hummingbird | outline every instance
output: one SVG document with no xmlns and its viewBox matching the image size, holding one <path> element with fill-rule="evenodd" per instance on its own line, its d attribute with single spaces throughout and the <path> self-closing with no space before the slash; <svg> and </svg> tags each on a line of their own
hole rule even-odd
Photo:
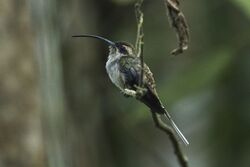
<svg viewBox="0 0 250 167">
<path fill-rule="evenodd" d="M 94 38 L 105 42 L 109 47 L 109 53 L 108 58 L 106 64 L 106 70 L 109 77 L 113 84 L 120 89 L 121 92 L 127 97 L 134 97 L 143 103 L 153 112 L 163 115 L 168 118 L 173 128 L 177 135 L 178 135 L 185 145 L 189 144 L 188 140 L 185 137 L 174 122 L 172 118 L 161 102 L 156 90 L 156 86 L 153 74 L 145 63 L 142 66 L 140 58 L 136 54 L 136 52 L 132 44 L 125 42 L 114 42 L 106 38 L 100 36 L 94 35 L 75 35 L 71 37 L 81 37 Z M 141 77 L 143 71 L 143 79 Z"/>
</svg>

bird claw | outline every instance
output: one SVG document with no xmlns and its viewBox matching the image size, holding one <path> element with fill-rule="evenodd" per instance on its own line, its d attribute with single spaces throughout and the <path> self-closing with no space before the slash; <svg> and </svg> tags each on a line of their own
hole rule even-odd
<svg viewBox="0 0 250 167">
<path fill-rule="evenodd" d="M 134 87 L 136 88 L 136 98 L 139 99 L 140 99 L 146 94 L 147 90 L 146 88 L 143 88 L 139 86 L 135 85 Z"/>
<path fill-rule="evenodd" d="M 121 91 L 124 96 L 127 97 L 136 97 L 136 91 L 128 89 L 125 89 Z"/>
<path fill-rule="evenodd" d="M 147 90 L 147 89 L 140 87 L 136 85 L 134 86 L 136 89 L 137 90 L 125 89 L 120 92 L 126 97 L 134 97 L 138 99 L 140 99 L 146 94 Z"/>
<path fill-rule="evenodd" d="M 127 98 L 131 97 L 132 96 L 125 91 L 121 90 L 122 95 Z"/>
</svg>

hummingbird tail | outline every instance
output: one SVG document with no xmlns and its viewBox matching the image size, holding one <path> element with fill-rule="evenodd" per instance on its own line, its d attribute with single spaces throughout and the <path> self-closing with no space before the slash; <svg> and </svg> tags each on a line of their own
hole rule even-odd
<svg viewBox="0 0 250 167">
<path fill-rule="evenodd" d="M 165 110 L 164 115 L 168 118 L 170 122 L 172 127 L 173 127 L 174 130 L 185 145 L 189 145 L 189 142 L 188 141 L 179 129 L 171 117 L 169 113 Z"/>
<path fill-rule="evenodd" d="M 148 89 L 147 94 L 143 96 L 140 100 L 151 109 L 152 112 L 155 112 L 162 115 L 166 116 L 168 120 L 169 120 L 172 127 L 176 133 L 186 146 L 187 145 L 190 143 L 188 141 L 181 132 L 177 126 L 174 122 L 167 110 L 165 109 L 157 95 Z"/>
</svg>

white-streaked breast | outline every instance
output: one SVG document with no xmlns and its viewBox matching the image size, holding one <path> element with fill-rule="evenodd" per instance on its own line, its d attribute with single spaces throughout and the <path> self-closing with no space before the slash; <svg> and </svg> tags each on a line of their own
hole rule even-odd
<svg viewBox="0 0 250 167">
<path fill-rule="evenodd" d="M 108 61 L 106 63 L 106 69 L 109 76 L 109 77 L 114 84 L 120 89 L 123 89 L 123 86 L 121 74 L 119 68 L 119 64 L 118 62 L 120 58 L 120 56 L 109 56 Z"/>
</svg>

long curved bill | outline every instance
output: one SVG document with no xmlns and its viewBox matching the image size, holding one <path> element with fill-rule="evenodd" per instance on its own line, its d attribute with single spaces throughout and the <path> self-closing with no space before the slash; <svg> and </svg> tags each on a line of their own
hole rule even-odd
<svg viewBox="0 0 250 167">
<path fill-rule="evenodd" d="M 111 41 L 106 38 L 100 36 L 94 35 L 87 35 L 83 34 L 85 35 L 74 35 L 71 37 L 86 37 L 98 39 L 103 41 L 109 44 L 110 45 L 115 46 L 115 43 Z"/>
</svg>

